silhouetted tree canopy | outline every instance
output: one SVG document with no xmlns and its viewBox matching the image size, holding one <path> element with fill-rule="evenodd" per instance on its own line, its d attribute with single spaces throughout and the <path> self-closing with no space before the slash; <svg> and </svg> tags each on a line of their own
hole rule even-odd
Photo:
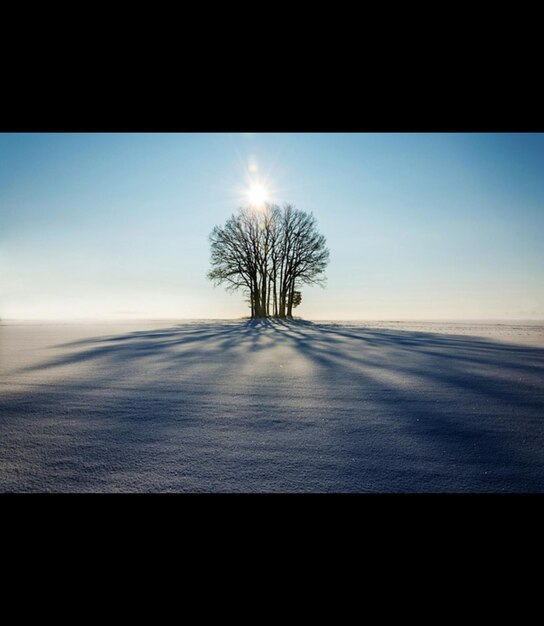
<svg viewBox="0 0 544 626">
<path fill-rule="evenodd" d="M 216 284 L 224 284 L 228 290 L 244 290 L 249 303 L 252 317 L 291 317 L 293 308 L 301 303 L 301 293 L 297 288 L 304 284 L 316 284 L 324 287 L 325 280 L 324 272 L 329 261 L 329 251 L 326 246 L 325 237 L 318 232 L 316 221 L 313 215 L 297 209 L 288 204 L 281 208 L 276 205 L 266 205 L 261 209 L 242 208 L 228 219 L 223 227 L 216 226 L 210 235 L 211 251 L 211 268 L 207 277 Z"/>
</svg>

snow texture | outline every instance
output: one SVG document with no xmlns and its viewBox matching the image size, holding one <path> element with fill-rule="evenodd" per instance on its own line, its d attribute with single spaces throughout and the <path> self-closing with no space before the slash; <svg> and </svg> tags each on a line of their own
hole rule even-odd
<svg viewBox="0 0 544 626">
<path fill-rule="evenodd" d="M 289 322 L 222 320 L 215 321 L 73 324 L 5 323 L 0 326 L 0 492 L 544 492 L 544 326 L 538 323 L 372 322 Z"/>
</svg>

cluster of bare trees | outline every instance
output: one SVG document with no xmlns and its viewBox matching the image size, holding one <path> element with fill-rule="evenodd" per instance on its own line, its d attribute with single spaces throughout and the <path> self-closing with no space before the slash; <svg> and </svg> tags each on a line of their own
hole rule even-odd
<svg viewBox="0 0 544 626">
<path fill-rule="evenodd" d="M 211 268 L 207 277 L 216 284 L 226 284 L 228 290 L 243 290 L 247 296 L 251 311 L 251 317 L 291 317 L 293 308 L 301 302 L 301 294 L 298 290 L 301 284 L 313 284 L 324 285 L 324 272 L 329 260 L 329 254 L 324 236 L 317 231 L 315 217 L 288 204 L 281 208 L 275 205 L 266 205 L 261 209 L 243 208 L 229 218 L 223 227 L 216 226 L 210 235 L 211 249 Z"/>
</svg>

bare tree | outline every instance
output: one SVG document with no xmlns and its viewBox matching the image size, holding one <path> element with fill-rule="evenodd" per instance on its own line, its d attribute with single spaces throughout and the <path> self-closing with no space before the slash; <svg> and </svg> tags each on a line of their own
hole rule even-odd
<svg viewBox="0 0 544 626">
<path fill-rule="evenodd" d="M 251 311 L 251 317 L 292 317 L 292 308 L 301 303 L 301 295 L 297 289 L 302 284 L 315 284 L 324 286 L 324 274 L 329 258 L 325 237 L 318 232 L 315 217 L 286 204 L 282 209 L 275 205 L 267 205 L 261 210 L 241 209 L 229 218 L 223 227 L 215 227 L 210 235 L 212 268 L 207 277 L 216 284 L 225 284 L 228 290 L 243 290 L 247 296 Z"/>
</svg>

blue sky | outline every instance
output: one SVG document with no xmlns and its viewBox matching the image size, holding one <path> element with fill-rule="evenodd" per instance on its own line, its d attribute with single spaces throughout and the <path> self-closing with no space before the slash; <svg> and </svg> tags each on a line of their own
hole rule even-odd
<svg viewBox="0 0 544 626">
<path fill-rule="evenodd" d="M 303 301 L 296 313 L 308 319 L 544 319 L 544 181 L 544 134 L 91 134 L 0 134 L 0 315 L 3 319 L 108 318 L 236 318 L 248 314 L 242 297 L 214 287 L 205 278 L 209 263 L 208 233 L 245 202 L 244 193 L 251 175 L 266 181 L 275 202 L 288 202 L 315 215 L 331 251 L 327 288 L 302 288 Z"/>
</svg>

